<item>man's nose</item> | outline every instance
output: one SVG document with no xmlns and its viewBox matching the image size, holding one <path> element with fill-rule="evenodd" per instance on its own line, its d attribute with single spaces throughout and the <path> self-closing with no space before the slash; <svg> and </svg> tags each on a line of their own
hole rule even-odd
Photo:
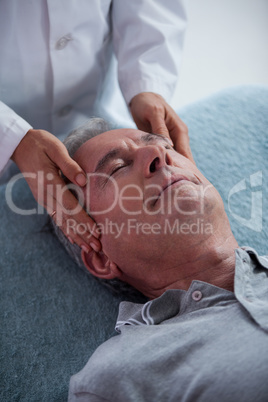
<svg viewBox="0 0 268 402">
<path fill-rule="evenodd" d="M 171 163 L 170 162 L 167 152 L 165 148 L 161 146 L 152 145 L 148 145 L 140 149 L 140 163 L 142 164 L 143 168 L 144 175 L 145 177 L 149 177 L 151 176 L 160 169 L 165 166 Z"/>
</svg>

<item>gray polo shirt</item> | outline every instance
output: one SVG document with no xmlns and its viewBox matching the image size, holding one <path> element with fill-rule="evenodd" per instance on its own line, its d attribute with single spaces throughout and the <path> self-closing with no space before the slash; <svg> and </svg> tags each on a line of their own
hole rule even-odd
<svg viewBox="0 0 268 402">
<path fill-rule="evenodd" d="M 178 290 L 169 290 L 159 297 L 143 305 L 127 302 L 121 303 L 116 328 L 120 335 L 113 337 L 98 348 L 81 371 L 70 379 L 69 401 L 92 401 L 134 402 L 145 401 L 151 402 L 184 401 L 256 402 L 268 400 L 268 258 L 258 256 L 254 249 L 248 248 L 236 249 L 235 293 L 214 286 L 200 281 L 193 281 L 188 291 Z"/>
</svg>

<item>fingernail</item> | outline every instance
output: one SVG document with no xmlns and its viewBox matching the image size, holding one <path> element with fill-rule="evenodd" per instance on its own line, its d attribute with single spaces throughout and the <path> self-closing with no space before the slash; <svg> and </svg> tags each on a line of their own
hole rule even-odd
<svg viewBox="0 0 268 402">
<path fill-rule="evenodd" d="M 95 243 L 91 242 L 90 245 L 92 249 L 96 252 L 100 251 L 99 250 L 99 248 Z"/>
<path fill-rule="evenodd" d="M 74 243 L 73 239 L 69 236 L 67 236 L 68 239 L 71 244 L 75 244 Z"/>
<path fill-rule="evenodd" d="M 82 187 L 85 186 L 87 181 L 86 182 L 86 178 L 84 174 L 80 173 L 76 176 L 76 178 L 75 179 L 78 185 Z"/>
<path fill-rule="evenodd" d="M 81 245 L 82 250 L 86 253 L 89 253 L 90 250 L 89 247 L 83 244 L 84 245 Z"/>
</svg>

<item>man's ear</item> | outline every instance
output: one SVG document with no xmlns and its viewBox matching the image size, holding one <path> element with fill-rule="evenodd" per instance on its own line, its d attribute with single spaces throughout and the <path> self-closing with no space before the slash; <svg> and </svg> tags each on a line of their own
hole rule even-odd
<svg viewBox="0 0 268 402">
<path fill-rule="evenodd" d="M 121 271 L 114 262 L 110 261 L 103 251 L 97 252 L 93 250 L 87 254 L 84 250 L 81 250 L 81 257 L 83 261 L 85 266 L 89 271 L 93 275 L 103 279 L 112 279 L 120 276 Z"/>
</svg>

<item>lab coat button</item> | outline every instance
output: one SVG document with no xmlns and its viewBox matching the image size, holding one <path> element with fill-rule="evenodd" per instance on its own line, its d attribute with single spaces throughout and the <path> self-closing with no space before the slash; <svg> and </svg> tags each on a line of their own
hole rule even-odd
<svg viewBox="0 0 268 402">
<path fill-rule="evenodd" d="M 73 108 L 71 105 L 67 105 L 65 106 L 61 109 L 59 110 L 58 115 L 61 117 L 63 117 L 69 114 Z"/>
<path fill-rule="evenodd" d="M 65 48 L 67 46 L 68 42 L 72 40 L 72 39 L 71 35 L 67 35 L 62 37 L 57 41 L 55 46 L 57 50 L 61 50 Z"/>
<path fill-rule="evenodd" d="M 195 301 L 200 301 L 202 299 L 202 295 L 201 291 L 197 290 L 193 292 L 192 295 L 192 299 Z"/>
</svg>

